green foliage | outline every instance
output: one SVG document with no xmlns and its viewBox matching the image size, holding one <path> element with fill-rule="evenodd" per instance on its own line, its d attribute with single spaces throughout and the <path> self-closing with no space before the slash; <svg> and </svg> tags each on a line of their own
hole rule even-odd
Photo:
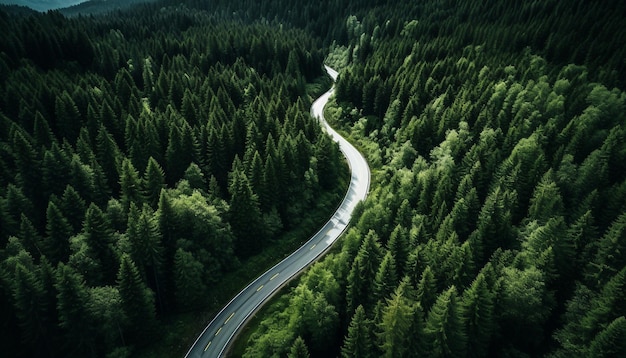
<svg viewBox="0 0 626 358">
<path fill-rule="evenodd" d="M 375 170 L 372 191 L 334 259 L 303 278 L 307 289 L 293 290 L 303 304 L 264 326 L 269 336 L 259 335 L 247 355 L 280 356 L 309 347 L 312 355 L 336 355 L 347 344 L 333 338 L 346 331 L 362 305 L 379 332 L 410 332 L 406 354 L 443 353 L 441 313 L 457 306 L 454 335 L 467 337 L 465 348 L 453 347 L 457 355 L 532 355 L 577 356 L 622 354 L 623 303 L 625 166 L 624 133 L 625 89 L 623 3 L 574 0 L 566 2 L 460 1 L 453 6 L 441 1 L 326 1 L 310 2 L 217 0 L 208 2 L 164 0 L 159 6 L 149 5 L 96 17 L 65 18 L 57 12 L 25 15 L 0 13 L 0 211 L 1 305 L 7 319 L 0 331 L 8 356 L 43 355 L 28 342 L 38 341 L 42 351 L 65 356 L 128 356 L 143 339 L 134 328 L 137 319 L 127 315 L 121 281 L 116 286 L 116 268 L 125 266 L 125 280 L 135 288 L 147 317 L 203 306 L 185 286 L 205 284 L 205 296 L 212 295 L 210 283 L 237 265 L 237 258 L 257 254 L 264 244 L 303 221 L 322 191 L 335 187 L 342 166 L 338 149 L 305 112 L 309 99 L 304 86 L 322 75 L 323 55 L 332 49 L 328 62 L 341 65 L 332 120 L 363 148 Z M 410 283 L 405 296 L 411 315 L 409 328 L 394 331 L 387 299 L 406 274 Z M 406 349 L 395 344 L 362 344 L 364 357 Z M 460 294 L 457 304 L 443 303 L 454 285 Z M 76 349 L 62 344 L 76 341 Z"/>
<path fill-rule="evenodd" d="M 298 337 L 294 342 L 288 354 L 287 355 L 288 358 L 309 358 L 310 356 L 308 349 L 305 342 L 304 341 L 301 337 Z"/>
<path fill-rule="evenodd" d="M 135 264 L 128 255 L 121 256 L 121 262 L 117 276 L 117 280 L 122 309 L 128 319 L 128 325 L 126 329 L 130 338 L 139 343 L 147 343 L 155 327 L 156 319 L 154 305 L 154 294 L 145 284 L 142 280 Z"/>
<path fill-rule="evenodd" d="M 378 332 L 377 336 L 380 343 L 380 349 L 385 357 L 403 357 L 409 354 L 414 354 L 419 352 L 409 352 L 408 349 L 411 348 L 410 342 L 413 340 L 418 340 L 423 333 L 413 325 L 414 320 L 413 318 L 416 308 L 408 291 L 408 281 L 404 281 L 387 300 L 382 312 L 381 318 L 377 326 Z"/>
<path fill-rule="evenodd" d="M 341 356 L 345 358 L 355 357 L 356 358 L 366 358 L 371 356 L 372 346 L 372 335 L 370 326 L 371 324 L 367 318 L 362 305 L 359 305 L 356 309 L 348 328 L 348 332 L 341 350 Z"/>
<path fill-rule="evenodd" d="M 457 297 L 456 288 L 453 286 L 439 295 L 435 303 L 428 314 L 424 331 L 427 337 L 428 342 L 427 355 L 434 357 L 455 357 L 465 352 L 466 348 L 465 346 L 467 338 L 464 326 L 463 327 L 462 309 Z"/>
</svg>

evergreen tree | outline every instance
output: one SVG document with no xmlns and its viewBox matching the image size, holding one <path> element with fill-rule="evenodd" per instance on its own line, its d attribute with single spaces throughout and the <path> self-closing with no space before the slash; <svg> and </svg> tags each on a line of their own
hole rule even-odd
<svg viewBox="0 0 626 358">
<path fill-rule="evenodd" d="M 395 261 L 393 256 L 390 251 L 387 251 L 376 274 L 374 282 L 374 295 L 377 300 L 384 300 L 390 296 L 398 280 L 397 276 Z"/>
<path fill-rule="evenodd" d="M 426 266 L 426 267 L 422 273 L 420 280 L 417 287 L 417 299 L 425 311 L 429 311 L 436 300 L 438 291 L 437 290 L 437 282 L 430 266 Z"/>
<path fill-rule="evenodd" d="M 97 161 L 103 170 L 103 174 L 106 179 L 108 188 L 113 192 L 118 192 L 119 188 L 118 177 L 119 179 L 118 168 L 118 163 L 120 156 L 120 151 L 114 139 L 104 126 L 100 126 L 96 139 L 96 150 L 95 150 Z"/>
<path fill-rule="evenodd" d="M 46 237 L 43 242 L 42 249 L 43 253 L 53 262 L 67 262 L 70 253 L 69 244 L 69 239 L 72 234 L 72 230 L 71 226 L 58 207 L 53 201 L 49 201 L 47 210 L 46 211 Z"/>
<path fill-rule="evenodd" d="M 121 261 L 117 277 L 118 288 L 121 300 L 122 308 L 129 320 L 126 329 L 131 340 L 142 343 L 146 343 L 152 333 L 156 323 L 156 319 L 153 292 L 145 285 L 140 276 L 138 270 L 132 259 L 127 255 L 122 255 Z"/>
<path fill-rule="evenodd" d="M 408 234 L 407 230 L 400 226 L 396 226 L 392 232 L 389 240 L 387 244 L 389 250 L 392 254 L 396 262 L 396 267 L 397 277 L 403 277 L 406 272 L 406 269 L 408 257 L 408 250 L 409 246 L 408 239 Z"/>
<path fill-rule="evenodd" d="M 153 286 L 157 295 L 158 302 L 162 304 L 161 291 L 162 280 L 161 276 L 163 257 L 162 236 L 159 230 L 158 223 L 151 209 L 145 203 L 141 211 L 132 203 L 128 217 L 128 222 L 126 235 L 130 243 L 130 254 L 144 280 L 148 280 Z"/>
<path fill-rule="evenodd" d="M 428 355 L 432 357 L 457 357 L 463 355 L 466 351 L 466 335 L 462 315 L 462 310 L 457 298 L 456 289 L 453 285 L 452 287 L 440 294 L 428 315 L 424 332 L 428 339 L 429 344 Z"/>
<path fill-rule="evenodd" d="M 610 226 L 608 230 L 598 243 L 598 250 L 593 260 L 590 264 L 590 269 L 595 284 L 601 285 L 609 280 L 607 279 L 626 266 L 626 256 L 622 253 L 626 252 L 626 213 L 622 213 L 614 223 Z"/>
<path fill-rule="evenodd" d="M 77 191 L 71 185 L 67 185 L 61 199 L 61 210 L 72 228 L 72 233 L 77 233 L 81 229 L 86 209 L 86 204 Z"/>
<path fill-rule="evenodd" d="M 368 358 L 372 356 L 372 335 L 370 329 L 370 323 L 366 316 L 365 312 L 362 305 L 359 305 L 356 309 L 348 328 L 348 333 L 344 341 L 344 343 L 341 349 L 341 356 L 344 358 Z"/>
<path fill-rule="evenodd" d="M 480 273 L 479 274 L 469 288 L 464 291 L 461 300 L 462 311 L 467 333 L 467 355 L 475 357 L 482 357 L 487 355 L 488 351 L 489 343 L 495 327 L 493 316 L 493 296 L 488 287 L 484 274 Z"/>
<path fill-rule="evenodd" d="M 115 268 L 118 264 L 117 257 L 113 249 L 114 239 L 110 224 L 101 209 L 92 203 L 88 208 L 85 214 L 85 219 L 83 227 L 83 232 L 85 243 L 87 246 L 87 255 L 99 265 L 101 270 L 100 274 L 103 281 L 98 283 L 113 282 L 115 275 Z"/>
<path fill-rule="evenodd" d="M 242 256 L 249 256 L 257 252 L 262 246 L 265 239 L 265 229 L 262 219 L 257 196 L 253 193 L 246 175 L 239 169 L 235 168 L 232 173 L 231 183 L 229 187 L 229 192 L 231 197 L 228 215 L 230 224 L 237 240 L 235 243 L 235 251 Z"/>
<path fill-rule="evenodd" d="M 306 344 L 304 340 L 299 336 L 296 339 L 291 347 L 290 351 L 287 355 L 288 358 L 309 358 L 310 356 L 307 345 Z"/>
<path fill-rule="evenodd" d="M 13 284 L 13 296 L 15 309 L 24 342 L 34 348 L 38 344 L 45 343 L 47 339 L 45 329 L 45 311 L 46 307 L 44 302 L 45 296 L 44 286 L 36 273 L 32 272 L 22 264 L 18 263 L 15 269 L 15 274 Z"/>
<path fill-rule="evenodd" d="M 408 296 L 406 290 L 408 281 L 398 287 L 390 298 L 386 300 L 386 305 L 383 309 L 381 320 L 378 324 L 380 347 L 384 357 L 407 357 L 410 339 L 418 339 L 414 336 L 410 337 L 411 333 L 415 334 L 416 332 L 410 332 L 413 322 L 414 304 Z"/>
<path fill-rule="evenodd" d="M 161 190 L 165 188 L 165 176 L 163 170 L 157 161 L 152 157 L 150 157 L 141 183 L 142 185 L 142 191 L 147 203 L 153 208 L 157 206 L 161 192 Z"/>
<path fill-rule="evenodd" d="M 589 348 L 589 355 L 593 357 L 623 357 L 626 353 L 626 320 L 624 316 L 620 316 L 610 323 L 606 328 L 596 335 Z"/>
<path fill-rule="evenodd" d="M 346 295 L 347 307 L 347 314 L 352 314 L 358 305 L 363 305 L 366 310 L 373 308 L 375 302 L 371 292 L 371 284 L 374 280 L 379 266 L 382 254 L 377 234 L 371 230 L 365 237 L 353 262 L 352 267 L 347 277 L 347 291 Z"/>
<path fill-rule="evenodd" d="M 124 159 L 122 162 L 120 172 L 121 201 L 125 210 L 128 211 L 131 203 L 139 204 L 142 202 L 141 191 L 141 182 L 139 176 L 139 174 L 129 159 Z"/>
<path fill-rule="evenodd" d="M 204 278 L 204 267 L 201 262 L 195 259 L 193 254 L 179 248 L 174 257 L 175 294 L 178 307 L 182 310 L 193 309 L 200 306 L 207 301 L 206 299 L 207 287 Z"/>
<path fill-rule="evenodd" d="M 95 333 L 93 323 L 89 318 L 88 303 L 89 299 L 88 292 L 83 279 L 80 274 L 76 272 L 70 267 L 61 263 L 57 269 L 57 278 L 55 286 L 57 291 L 57 308 L 59 320 L 59 325 L 64 332 L 66 345 L 65 350 L 69 356 L 94 356 Z"/>
</svg>

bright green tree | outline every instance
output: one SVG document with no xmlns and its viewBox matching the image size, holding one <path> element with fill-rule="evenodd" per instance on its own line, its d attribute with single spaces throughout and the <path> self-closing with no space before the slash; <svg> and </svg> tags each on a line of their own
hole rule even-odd
<svg viewBox="0 0 626 358">
<path fill-rule="evenodd" d="M 383 308 L 381 320 L 377 325 L 378 331 L 377 335 L 380 342 L 380 349 L 383 353 L 383 357 L 404 357 L 408 355 L 409 341 L 416 338 L 411 336 L 415 333 L 410 331 L 413 322 L 414 304 L 410 297 L 407 297 L 407 290 L 408 280 L 404 284 L 399 286 L 387 301 L 385 307 Z"/>
<path fill-rule="evenodd" d="M 462 314 L 462 309 L 457 297 L 456 288 L 453 286 L 440 294 L 428 315 L 424 331 L 427 337 L 429 347 L 428 350 L 428 355 L 432 357 L 457 357 L 466 354 L 466 334 Z"/>
<path fill-rule="evenodd" d="M 304 340 L 300 336 L 296 338 L 296 339 L 291 347 L 290 351 L 287 355 L 288 358 L 309 358 L 310 356 L 307 345 L 306 344 Z"/>
<path fill-rule="evenodd" d="M 368 358 L 372 356 L 372 342 L 371 323 L 367 318 L 362 305 L 359 305 L 356 309 L 348 328 L 348 332 L 341 350 L 341 356 L 344 358 Z"/>
</svg>

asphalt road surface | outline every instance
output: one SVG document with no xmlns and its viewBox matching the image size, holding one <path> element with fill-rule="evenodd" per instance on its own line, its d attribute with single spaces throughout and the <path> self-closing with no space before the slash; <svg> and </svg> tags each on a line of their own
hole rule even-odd
<svg viewBox="0 0 626 358">
<path fill-rule="evenodd" d="M 264 273 L 245 288 L 230 301 L 214 318 L 196 340 L 185 356 L 190 358 L 203 357 L 221 357 L 237 332 L 241 329 L 247 320 L 263 304 L 283 285 L 317 259 L 326 251 L 345 230 L 351 218 L 352 213 L 358 202 L 365 199 L 369 190 L 370 176 L 369 166 L 364 158 L 353 146 L 330 127 L 323 117 L 323 109 L 334 91 L 334 87 L 316 100 L 311 107 L 311 115 L 319 119 L 321 124 L 334 140 L 339 143 L 340 149 L 348 161 L 351 171 L 351 181 L 346 194 L 341 204 L 326 224 L 308 241 L 301 247 L 282 261 Z M 336 80 L 338 73 L 326 65 L 326 70 L 331 77 Z"/>
</svg>

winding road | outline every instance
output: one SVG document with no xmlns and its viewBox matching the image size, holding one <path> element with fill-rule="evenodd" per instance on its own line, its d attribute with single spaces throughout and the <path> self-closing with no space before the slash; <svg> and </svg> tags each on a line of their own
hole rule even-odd
<svg viewBox="0 0 626 358">
<path fill-rule="evenodd" d="M 221 357 L 236 334 L 250 317 L 257 310 L 288 281 L 321 256 L 336 240 L 343 233 L 347 226 L 357 203 L 365 199 L 369 190 L 370 172 L 367 162 L 357 149 L 330 127 L 323 116 L 323 110 L 334 90 L 334 85 L 330 90 L 316 100 L 311 107 L 311 114 L 314 118 L 318 118 L 321 124 L 332 138 L 339 143 L 340 149 L 348 161 L 351 171 L 351 179 L 349 187 L 341 204 L 326 224 L 310 239 L 301 247 L 286 258 L 264 273 L 246 287 L 229 302 L 215 317 L 198 337 L 185 356 L 190 358 L 203 357 Z M 325 66 L 327 72 L 335 82 L 338 73 L 330 67 Z"/>
</svg>

